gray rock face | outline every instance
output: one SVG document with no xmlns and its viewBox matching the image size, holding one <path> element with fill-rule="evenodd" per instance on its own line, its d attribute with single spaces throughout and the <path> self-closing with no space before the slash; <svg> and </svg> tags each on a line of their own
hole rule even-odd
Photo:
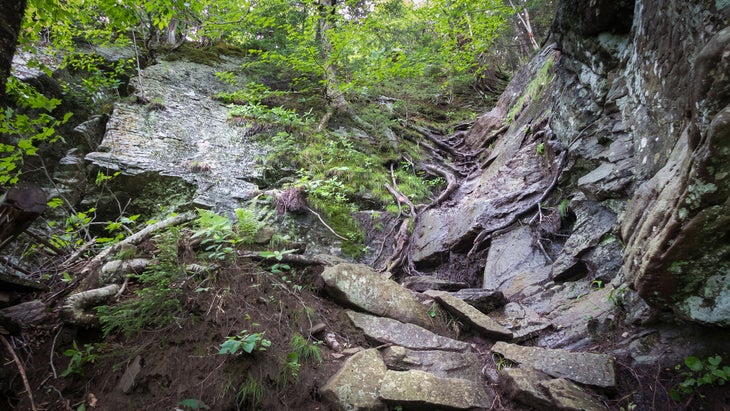
<svg viewBox="0 0 730 411">
<path fill-rule="evenodd" d="M 486 314 L 507 304 L 507 300 L 504 296 L 502 292 L 493 290 L 479 289 L 463 289 L 451 294 L 455 297 L 464 301 Z"/>
<path fill-rule="evenodd" d="M 368 337 L 377 341 L 384 343 L 390 343 L 417 350 L 435 350 L 458 351 L 463 352 L 470 348 L 469 344 L 446 337 L 435 334 L 423 328 L 416 325 L 401 322 L 396 320 L 359 313 L 352 311 L 346 311 L 347 315 L 356 327 L 362 329 Z"/>
<path fill-rule="evenodd" d="M 328 292 L 336 301 L 352 307 L 356 307 L 370 313 L 395 319 L 404 322 L 416 324 L 425 327 L 431 327 L 431 321 L 428 315 L 428 308 L 423 305 L 407 290 L 394 281 L 386 278 L 364 265 L 347 263 L 328 267 L 322 272 L 321 276 L 325 283 Z"/>
<path fill-rule="evenodd" d="M 553 379 L 541 383 L 541 386 L 547 389 L 548 393 L 559 410 L 572 411 L 608 411 L 608 408 L 576 385 L 564 379 Z"/>
<path fill-rule="evenodd" d="M 227 123 L 228 110 L 223 104 L 212 99 L 217 91 L 229 91 L 229 86 L 215 77 L 216 70 L 235 69 L 235 62 L 230 62 L 228 67 L 214 67 L 181 61 L 170 62 L 162 61 L 143 70 L 141 79 L 132 79 L 131 84 L 139 85 L 135 94 L 156 104 L 117 103 L 107 126 L 106 133 L 98 152 L 87 154 L 86 159 L 99 166 L 131 175 L 149 172 L 178 177 L 197 187 L 195 202 L 200 205 L 229 211 L 237 207 L 240 200 L 249 199 L 258 188 L 249 181 L 261 175 L 255 159 L 265 153 L 265 148 L 250 139 L 245 128 Z"/>
<path fill-rule="evenodd" d="M 402 283 L 403 287 L 419 292 L 430 290 L 455 291 L 468 287 L 466 283 L 460 282 L 455 282 L 438 278 L 435 276 L 411 276 L 405 278 Z"/>
<path fill-rule="evenodd" d="M 323 401 L 333 410 L 357 410 L 361 411 L 380 410 L 387 410 L 387 406 L 378 399 L 379 387 L 387 371 L 386 367 L 377 349 L 369 349 L 357 353 L 346 360 L 342 367 L 320 390 Z"/>
<path fill-rule="evenodd" d="M 459 409 L 488 408 L 491 404 L 492 398 L 487 393 L 482 385 L 472 381 L 460 379 L 449 379 L 437 377 L 432 374 L 418 370 L 402 371 L 396 371 L 388 370 L 384 376 L 380 390 L 380 397 L 383 401 L 395 405 L 399 404 L 409 408 L 417 406 L 421 409 L 434 409 L 440 407 L 445 407 L 449 409 Z"/>
<path fill-rule="evenodd" d="M 607 355 L 581 352 L 571 352 L 559 349 L 549 349 L 537 347 L 524 347 L 502 342 L 498 342 L 493 346 L 492 350 L 510 360 L 518 363 L 527 365 L 554 377 L 566 378 L 579 383 L 600 387 L 608 388 L 615 387 L 616 381 L 613 359 Z"/>
<path fill-rule="evenodd" d="M 447 310 L 472 328 L 491 338 L 501 340 L 512 340 L 512 332 L 507 329 L 487 315 L 481 312 L 472 306 L 444 291 L 432 291 L 424 293 L 437 301 Z"/>
<path fill-rule="evenodd" d="M 501 291 L 507 299 L 511 300 L 530 286 L 547 282 L 550 278 L 550 267 L 547 260 L 538 248 L 534 246 L 532 230 L 528 227 L 519 227 L 493 239 L 490 247 L 484 272 L 484 288 Z"/>
<path fill-rule="evenodd" d="M 548 320 L 542 317 L 536 312 L 530 308 L 522 305 L 518 303 L 512 302 L 499 309 L 490 313 L 490 317 L 502 325 L 512 333 L 512 342 L 516 343 L 536 337 L 542 332 L 552 327 L 552 323 Z"/>
<path fill-rule="evenodd" d="M 530 367 L 521 366 L 513 368 L 505 368 L 500 371 L 500 380 L 499 385 L 509 398 L 538 410 L 607 411 L 607 407 L 576 385 L 562 378 L 553 379 L 541 372 Z"/>
<path fill-rule="evenodd" d="M 399 346 L 387 347 L 383 352 L 383 359 L 389 369 L 398 371 L 415 370 L 419 370 L 428 372 L 442 378 L 457 378 L 478 381 L 480 378 L 481 366 L 481 361 L 475 353 L 469 352 L 462 353 L 458 352 L 434 350 L 414 350 Z"/>
</svg>

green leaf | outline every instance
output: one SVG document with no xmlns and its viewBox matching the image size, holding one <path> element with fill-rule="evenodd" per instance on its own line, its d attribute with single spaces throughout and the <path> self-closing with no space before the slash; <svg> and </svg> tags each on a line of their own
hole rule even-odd
<svg viewBox="0 0 730 411">
<path fill-rule="evenodd" d="M 194 399 L 184 399 L 177 404 L 184 407 L 186 407 L 197 410 L 202 409 L 210 409 L 202 400 Z"/>
<path fill-rule="evenodd" d="M 229 339 L 222 344 L 218 354 L 236 354 L 240 348 L 242 343 L 240 340 L 234 339 Z"/>
<path fill-rule="evenodd" d="M 676 402 L 680 402 L 681 400 L 681 395 L 679 391 L 673 388 L 672 387 L 669 391 L 669 394 L 670 398 Z"/>
<path fill-rule="evenodd" d="M 703 369 L 703 365 L 700 359 L 696 357 L 692 356 L 688 356 L 685 360 L 684 362 L 687 367 L 691 370 L 697 372 L 701 371 Z"/>
<path fill-rule="evenodd" d="M 722 361 L 722 357 L 718 355 L 717 355 L 713 357 L 708 357 L 707 360 L 708 363 L 714 366 L 718 366 L 721 362 Z"/>
</svg>

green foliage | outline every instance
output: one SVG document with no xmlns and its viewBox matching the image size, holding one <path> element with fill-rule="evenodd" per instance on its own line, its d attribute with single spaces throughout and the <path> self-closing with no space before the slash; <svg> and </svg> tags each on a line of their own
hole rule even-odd
<svg viewBox="0 0 730 411">
<path fill-rule="evenodd" d="M 250 372 L 246 380 L 240 387 L 236 394 L 236 399 L 238 406 L 242 409 L 257 409 L 261 402 L 264 389 L 263 385 L 255 379 Z"/>
<path fill-rule="evenodd" d="M 93 364 L 97 358 L 97 354 L 93 353 L 94 348 L 93 344 L 84 344 L 84 349 L 81 350 L 74 339 L 73 344 L 73 348 L 65 350 L 64 355 L 70 358 L 69 364 L 66 370 L 61 373 L 61 377 L 66 377 L 73 374 L 83 375 L 83 369 L 84 365 L 89 363 Z"/>
<path fill-rule="evenodd" d="M 194 410 L 209 409 L 211 408 L 205 404 L 202 400 L 189 398 L 190 399 L 185 399 L 179 402 L 178 405 L 187 408 Z"/>
<path fill-rule="evenodd" d="M 310 343 L 306 338 L 296 332 L 291 338 L 290 345 L 292 352 L 296 353 L 298 358 L 303 362 L 314 361 L 321 363 L 323 359 L 319 345 L 314 343 Z"/>
<path fill-rule="evenodd" d="M 15 109 L 8 107 L 3 110 L 0 107 L 0 135 L 5 135 L 10 138 L 0 143 L 0 186 L 11 186 L 17 183 L 25 157 L 38 155 L 39 145 L 43 143 L 50 144 L 62 139 L 56 133 L 56 128 L 66 123 L 71 117 L 73 113 L 66 113 L 60 120 L 51 114 L 61 105 L 61 100 L 46 97 L 30 85 L 22 82 L 14 77 L 10 77 L 7 82 L 6 89 L 8 101 L 14 102 Z"/>
<path fill-rule="evenodd" d="M 241 208 L 235 210 L 236 222 L 235 226 L 229 218 L 208 210 L 198 209 L 197 229 L 192 238 L 201 238 L 201 243 L 204 247 L 204 258 L 212 260 L 225 260 L 232 256 L 238 244 L 252 244 L 255 236 L 264 223 L 257 218 L 256 211 L 252 208 L 245 209 Z"/>
<path fill-rule="evenodd" d="M 114 333 L 120 333 L 127 337 L 134 335 L 145 329 L 154 329 L 162 327 L 172 322 L 181 311 L 181 305 L 179 299 L 182 291 L 178 283 L 187 278 L 187 273 L 184 267 L 177 262 L 177 249 L 180 232 L 180 228 L 172 228 L 155 237 L 158 253 L 156 262 L 148 266 L 143 273 L 129 276 L 141 284 L 142 288 L 134 292 L 137 298 L 126 300 L 114 305 L 108 305 L 96 307 L 104 336 Z"/>
<path fill-rule="evenodd" d="M 218 354 L 228 354 L 235 355 L 241 352 L 249 354 L 256 350 L 259 351 L 265 351 L 271 344 L 270 340 L 263 338 L 263 333 L 251 333 L 249 334 L 247 330 L 243 330 L 238 335 L 230 336 L 222 343 Z"/>
<path fill-rule="evenodd" d="M 698 391 L 700 387 L 709 385 L 722 386 L 730 379 L 730 366 L 719 367 L 722 361 L 722 356 L 717 355 L 709 357 L 704 361 L 694 356 L 690 356 L 684 359 L 685 371 L 681 365 L 676 365 L 675 370 L 680 371 L 680 375 L 685 378 L 677 387 L 670 389 L 670 396 L 678 403 L 681 399 L 682 395 L 698 394 L 701 398 L 705 397 Z"/>
</svg>

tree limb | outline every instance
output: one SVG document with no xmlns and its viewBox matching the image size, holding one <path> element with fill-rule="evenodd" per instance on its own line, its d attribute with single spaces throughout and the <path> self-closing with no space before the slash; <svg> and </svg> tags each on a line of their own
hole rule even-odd
<svg viewBox="0 0 730 411">
<path fill-rule="evenodd" d="M 20 374 L 27 394 L 31 404 L 31 410 L 36 411 L 37 409 L 33 397 L 31 388 L 26 374 L 22 364 L 16 354 L 13 348 L 7 340 L 4 335 L 0 334 L 0 339 L 12 357 L 17 367 Z"/>
</svg>

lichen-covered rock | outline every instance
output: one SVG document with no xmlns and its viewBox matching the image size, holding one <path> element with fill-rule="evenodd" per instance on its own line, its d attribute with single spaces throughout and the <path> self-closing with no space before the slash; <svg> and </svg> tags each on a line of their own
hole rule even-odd
<svg viewBox="0 0 730 411">
<path fill-rule="evenodd" d="M 606 406 L 588 393 L 576 385 L 565 379 L 553 379 L 541 382 L 540 385 L 546 389 L 554 404 L 556 409 L 566 411 L 609 411 Z"/>
<path fill-rule="evenodd" d="M 501 390 L 508 398 L 539 410 L 551 410 L 554 406 L 549 396 L 544 393 L 539 386 L 540 382 L 550 380 L 549 376 L 531 367 L 522 365 L 517 367 L 505 367 L 499 371 L 499 386 Z"/>
<path fill-rule="evenodd" d="M 482 362 L 475 352 L 458 352 L 438 350 L 416 350 L 410 349 L 400 346 L 391 346 L 382 351 L 383 359 L 389 369 L 398 371 L 415 370 L 419 370 L 428 372 L 442 378 L 458 378 L 476 381 L 480 380 L 480 374 L 482 367 Z"/>
<path fill-rule="evenodd" d="M 536 347 L 526 347 L 502 342 L 498 342 L 492 347 L 492 351 L 502 355 L 511 361 L 527 365 L 554 377 L 566 378 L 579 383 L 606 388 L 612 388 L 616 386 L 616 376 L 612 358 L 608 355 L 583 352 L 572 352 L 560 349 L 551 349 Z"/>
<path fill-rule="evenodd" d="M 439 350 L 458 351 L 462 352 L 468 350 L 470 345 L 464 342 L 435 334 L 423 328 L 413 324 L 405 323 L 396 320 L 364 314 L 352 311 L 345 312 L 355 326 L 361 329 L 370 338 L 383 343 L 390 343 L 417 350 Z"/>
<path fill-rule="evenodd" d="M 501 291 L 482 289 L 484 288 L 470 288 L 468 289 L 463 289 L 451 294 L 454 296 L 464 301 L 486 314 L 505 305 L 508 302 Z"/>
<path fill-rule="evenodd" d="M 348 306 L 355 307 L 370 313 L 395 319 L 403 322 L 416 324 L 425 327 L 430 327 L 432 323 L 428 313 L 428 308 L 422 304 L 407 290 L 394 281 L 386 278 L 365 265 L 345 263 L 326 268 L 321 275 L 326 285 L 327 292 L 337 301 Z"/>
<path fill-rule="evenodd" d="M 248 133 L 250 125 L 239 126 L 228 122 L 228 107 L 213 98 L 217 91 L 232 91 L 231 87 L 215 76 L 216 71 L 235 69 L 236 62 L 227 62 L 216 68 L 184 61 L 162 61 L 141 71 L 141 78 L 132 78 L 131 84 L 143 84 L 135 92 L 138 103 L 118 102 L 107 124 L 105 137 L 97 151 L 87 155 L 86 159 L 101 167 L 120 171 L 127 176 L 151 172 L 179 178 L 196 187 L 195 203 L 204 207 L 230 211 L 239 206 L 239 201 L 251 198 L 257 191 L 257 187 L 250 181 L 261 176 L 261 171 L 257 164 L 257 158 L 266 152 L 266 148 L 251 139 Z"/>
<path fill-rule="evenodd" d="M 379 388 L 387 369 L 377 349 L 368 349 L 357 353 L 347 359 L 339 371 L 329 379 L 319 392 L 324 402 L 334 411 L 370 411 L 387 410 L 387 406 L 378 398 Z"/>
<path fill-rule="evenodd" d="M 478 408 L 487 409 L 491 404 L 492 399 L 481 384 L 474 381 L 459 379 L 441 378 L 429 373 L 417 370 L 403 371 L 396 371 L 388 370 L 383 378 L 379 394 L 380 398 L 387 403 L 395 405 L 401 405 L 408 408 L 417 407 L 421 409 L 437 409 L 441 407 L 452 409 L 462 410 Z"/>
<path fill-rule="evenodd" d="M 446 310 L 472 328 L 485 335 L 491 338 L 499 340 L 512 340 L 512 332 L 488 316 L 462 300 L 455 297 L 444 291 L 430 291 L 425 294 L 433 298 L 441 304 Z"/>
</svg>

